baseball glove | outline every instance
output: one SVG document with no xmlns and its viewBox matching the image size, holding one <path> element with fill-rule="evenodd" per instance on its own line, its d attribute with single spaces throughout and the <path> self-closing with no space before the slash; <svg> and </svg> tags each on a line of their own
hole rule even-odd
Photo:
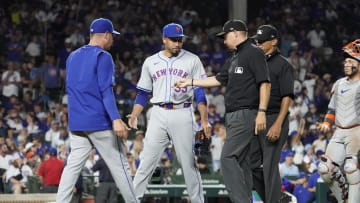
<svg viewBox="0 0 360 203">
<path fill-rule="evenodd" d="M 205 136 L 204 130 L 200 130 L 196 132 L 195 137 L 195 143 L 194 148 L 196 155 L 205 155 L 209 153 L 209 147 L 211 143 L 211 140 Z"/>
</svg>

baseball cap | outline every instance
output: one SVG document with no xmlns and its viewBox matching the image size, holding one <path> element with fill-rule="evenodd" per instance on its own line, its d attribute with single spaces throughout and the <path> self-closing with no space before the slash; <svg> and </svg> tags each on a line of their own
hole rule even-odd
<svg viewBox="0 0 360 203">
<path fill-rule="evenodd" d="M 297 178 L 299 179 L 307 177 L 307 174 L 304 172 L 300 172 Z"/>
<path fill-rule="evenodd" d="M 108 19 L 103 18 L 99 18 L 92 21 L 92 22 L 90 26 L 90 33 L 104 33 L 108 32 L 114 34 L 121 34 L 117 31 L 115 31 L 112 22 Z"/>
<path fill-rule="evenodd" d="M 243 31 L 247 32 L 248 30 L 246 24 L 241 20 L 228 20 L 224 25 L 221 32 L 217 33 L 216 36 L 222 38 L 223 38 L 226 33 L 227 35 L 227 33 L 235 30 L 239 31 Z"/>
<path fill-rule="evenodd" d="M 173 38 L 178 37 L 184 37 L 183 31 L 183 27 L 179 24 L 173 23 L 172 23 L 165 25 L 163 28 L 163 37 Z"/>
<path fill-rule="evenodd" d="M 320 156 L 326 153 L 322 150 L 320 149 L 316 151 L 316 156 Z"/>
<path fill-rule="evenodd" d="M 306 144 L 304 148 L 305 152 L 306 151 L 312 148 L 312 145 L 310 144 Z"/>
<path fill-rule="evenodd" d="M 286 157 L 293 157 L 294 155 L 295 154 L 291 151 L 290 151 L 286 153 Z"/>
<path fill-rule="evenodd" d="M 52 156 L 56 156 L 57 154 L 57 149 L 52 147 L 48 149 L 49 154 Z"/>
<path fill-rule="evenodd" d="M 252 37 L 260 43 L 274 39 L 279 37 L 278 31 L 277 30 L 274 26 L 270 25 L 261 25 L 257 30 L 256 35 L 252 36 Z"/>
</svg>

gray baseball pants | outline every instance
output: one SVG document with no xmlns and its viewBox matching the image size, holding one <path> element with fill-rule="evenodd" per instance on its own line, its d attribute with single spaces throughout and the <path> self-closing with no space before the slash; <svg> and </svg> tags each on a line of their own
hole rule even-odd
<svg viewBox="0 0 360 203">
<path fill-rule="evenodd" d="M 255 118 L 258 110 L 243 109 L 234 112 L 226 113 L 226 127 L 227 133 L 221 156 L 221 166 L 226 188 L 228 190 L 231 201 L 235 203 L 252 203 L 252 189 L 253 183 L 250 164 L 250 142 L 254 135 L 255 125 Z"/>
<path fill-rule="evenodd" d="M 120 192 L 126 203 L 137 203 L 131 177 L 128 171 L 129 168 L 126 156 L 123 152 L 121 141 L 117 138 L 111 130 L 106 130 L 102 131 L 89 132 L 87 137 L 84 137 L 71 134 L 71 151 L 67 161 L 67 164 L 63 171 L 57 195 L 56 200 L 57 203 L 68 203 L 71 201 L 73 188 L 92 148 L 92 145 L 88 139 L 89 138 L 95 147 L 99 152 L 103 158 L 110 170 L 116 184 L 120 191 Z"/>
</svg>

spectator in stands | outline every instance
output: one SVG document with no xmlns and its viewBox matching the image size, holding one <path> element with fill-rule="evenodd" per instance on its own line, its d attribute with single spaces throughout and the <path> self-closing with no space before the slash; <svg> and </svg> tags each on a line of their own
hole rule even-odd
<svg viewBox="0 0 360 203">
<path fill-rule="evenodd" d="M 208 166 L 207 162 L 206 157 L 202 156 L 199 156 L 197 160 L 197 164 L 199 169 L 199 172 L 202 174 L 210 174 L 211 172 Z"/>
<path fill-rule="evenodd" d="M 33 97 L 33 91 L 29 90 L 24 92 L 23 99 L 22 104 L 23 102 L 23 108 L 25 112 L 31 112 L 33 109 L 34 102 Z"/>
<path fill-rule="evenodd" d="M 99 186 L 96 191 L 95 200 L 96 203 L 108 202 L 109 203 L 118 203 L 117 198 L 118 190 L 113 178 L 108 167 L 103 159 L 100 156 L 100 159 L 92 166 L 91 170 L 95 172 L 99 170 Z"/>
<path fill-rule="evenodd" d="M 323 182 L 322 178 L 320 177 L 320 173 L 319 175 L 317 168 L 310 176 L 308 180 L 308 190 L 312 195 L 311 194 L 311 199 L 312 201 L 315 200 L 316 196 L 315 195 L 317 184 L 319 182 Z"/>
<path fill-rule="evenodd" d="M 58 149 L 60 146 L 60 145 L 64 144 L 68 152 L 70 151 L 70 138 L 68 130 L 64 127 L 60 127 L 59 130 L 59 136 L 54 138 L 52 141 L 51 146 Z"/>
<path fill-rule="evenodd" d="M 12 133 L 18 134 L 24 127 L 21 119 L 19 115 L 17 114 L 16 114 L 11 117 L 10 118 L 7 122 L 8 126 L 13 130 L 15 131 Z"/>
<path fill-rule="evenodd" d="M 60 49 L 59 50 L 57 54 L 57 58 L 58 60 L 57 64 L 59 64 L 60 71 L 61 73 L 61 77 L 63 78 L 65 77 L 66 69 L 66 60 L 69 55 L 73 50 L 71 42 L 72 40 L 70 38 L 66 38 L 64 41 L 64 46 Z"/>
<path fill-rule="evenodd" d="M 55 193 L 57 192 L 60 181 L 61 176 L 64 166 L 64 161 L 57 158 L 57 150 L 54 148 L 50 148 L 48 152 L 50 156 L 50 158 L 42 162 L 38 170 L 38 176 L 40 177 L 41 191 L 44 193 Z"/>
<path fill-rule="evenodd" d="M 312 30 L 309 31 L 307 35 L 307 39 L 310 41 L 310 45 L 314 48 L 318 49 L 323 47 L 325 39 L 326 39 L 326 34 L 322 27 L 321 23 L 319 22 L 317 22 Z"/>
<path fill-rule="evenodd" d="M 11 156 L 8 153 L 8 149 L 6 144 L 4 143 L 0 143 L 0 194 L 3 193 L 4 193 L 4 185 L 3 180 L 5 180 L 5 176 L 6 174 L 5 172 L 9 169 L 10 165 Z"/>
<path fill-rule="evenodd" d="M 46 132 L 45 136 L 45 140 L 44 140 L 46 144 L 51 145 L 52 145 L 53 141 L 55 144 L 55 139 L 56 139 L 60 136 L 59 123 L 57 120 L 52 120 L 51 122 L 51 126 L 49 130 Z"/>
<path fill-rule="evenodd" d="M 306 121 L 305 128 L 310 128 L 311 125 L 312 129 L 316 126 L 312 125 L 314 124 L 320 120 L 320 116 L 314 103 L 310 103 L 309 106 L 309 110 L 305 115 L 304 117 Z"/>
<path fill-rule="evenodd" d="M 317 150 L 325 151 L 327 146 L 328 141 L 325 136 L 323 132 L 319 132 L 317 135 L 317 139 L 315 140 L 314 141 L 312 144 L 313 147 L 315 152 L 319 151 Z"/>
<path fill-rule="evenodd" d="M 14 194 L 19 194 L 23 193 L 26 188 L 27 178 L 27 176 L 29 176 L 33 175 L 31 168 L 25 163 L 24 163 L 22 154 L 18 153 L 16 153 L 13 157 L 12 163 L 11 164 L 9 168 L 6 172 L 6 181 L 8 189 Z"/>
<path fill-rule="evenodd" d="M 135 160 L 136 167 L 138 167 L 140 163 L 140 158 L 139 156 L 142 150 L 143 150 L 144 144 L 143 142 L 145 135 L 144 131 L 140 130 L 137 130 L 135 133 L 135 138 L 132 144 L 129 148 L 130 153 L 132 154 Z"/>
<path fill-rule="evenodd" d="M 293 194 L 294 194 L 296 198 L 298 203 L 308 203 L 310 199 L 311 199 L 313 194 L 308 190 L 308 177 L 306 173 L 305 172 L 301 172 L 297 177 L 297 183 L 294 189 Z"/>
<path fill-rule="evenodd" d="M 211 143 L 210 147 L 212 162 L 212 166 L 213 172 L 220 172 L 221 164 L 220 158 L 223 145 L 223 139 L 221 134 L 224 133 L 225 129 L 225 127 L 223 124 L 219 123 L 215 123 L 213 127 L 214 134 L 213 135 L 211 138 Z"/>
<path fill-rule="evenodd" d="M 136 162 L 139 160 L 135 160 L 135 158 L 133 154 L 128 152 L 126 155 L 127 155 L 127 160 L 129 165 L 129 169 L 131 177 L 134 177 L 136 173 L 137 168 L 139 163 Z"/>
<path fill-rule="evenodd" d="M 41 46 L 40 42 L 39 37 L 38 35 L 33 35 L 31 38 L 30 42 L 27 45 L 25 49 L 25 53 L 29 56 L 34 57 L 39 57 L 41 54 Z"/>
<path fill-rule="evenodd" d="M 304 165 L 303 171 L 304 171 L 311 174 L 312 173 L 316 170 L 317 166 L 316 168 L 317 157 L 311 144 L 306 144 L 304 148 L 305 153 L 303 161 Z"/>
<path fill-rule="evenodd" d="M 218 114 L 216 110 L 216 106 L 213 104 L 209 104 L 208 107 L 208 118 L 209 122 L 213 127 L 216 122 L 220 122 L 221 121 L 221 117 L 220 114 Z"/>
<path fill-rule="evenodd" d="M 19 90 L 21 82 L 21 79 L 20 74 L 17 69 L 16 70 L 15 64 L 13 61 L 9 61 L 8 63 L 7 61 L 7 70 L 2 74 L 1 78 L 1 82 L 3 86 L 2 89 L 2 96 L 8 99 L 10 97 L 14 95 L 17 97 L 19 94 Z"/>
<path fill-rule="evenodd" d="M 38 126 L 36 117 L 32 114 L 28 113 L 26 116 L 26 121 L 27 125 L 26 128 L 29 134 L 35 134 L 39 132 L 40 131 L 39 126 Z"/>
<path fill-rule="evenodd" d="M 52 101 L 59 101 L 60 99 L 61 83 L 60 69 L 57 65 L 56 62 L 56 54 L 49 51 L 46 55 L 46 60 L 42 67 L 42 85 L 46 92 L 45 92 L 47 96 L 49 96 Z"/>
<path fill-rule="evenodd" d="M 294 156 L 293 161 L 295 165 L 300 166 L 302 163 L 304 155 L 304 147 L 300 139 L 301 135 L 298 131 L 292 131 L 289 136 L 290 136 L 290 143 L 291 149 L 294 153 Z"/>
<path fill-rule="evenodd" d="M 286 154 L 285 161 L 284 163 L 281 163 L 279 168 L 281 177 L 292 176 L 298 176 L 299 174 L 299 169 L 293 162 L 293 156 L 295 155 L 291 151 Z"/>
</svg>

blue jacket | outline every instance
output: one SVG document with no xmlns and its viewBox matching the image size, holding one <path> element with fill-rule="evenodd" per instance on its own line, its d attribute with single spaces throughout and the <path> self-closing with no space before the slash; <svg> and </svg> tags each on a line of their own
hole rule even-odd
<svg viewBox="0 0 360 203">
<path fill-rule="evenodd" d="M 89 131 L 108 130 L 112 129 L 112 121 L 120 118 L 113 91 L 114 77 L 114 65 L 112 57 L 108 52 L 97 46 L 86 45 L 72 52 L 69 56 L 66 63 L 66 69 L 67 73 L 66 78 L 66 89 L 68 96 L 68 109 L 69 127 L 70 131 Z"/>
</svg>

